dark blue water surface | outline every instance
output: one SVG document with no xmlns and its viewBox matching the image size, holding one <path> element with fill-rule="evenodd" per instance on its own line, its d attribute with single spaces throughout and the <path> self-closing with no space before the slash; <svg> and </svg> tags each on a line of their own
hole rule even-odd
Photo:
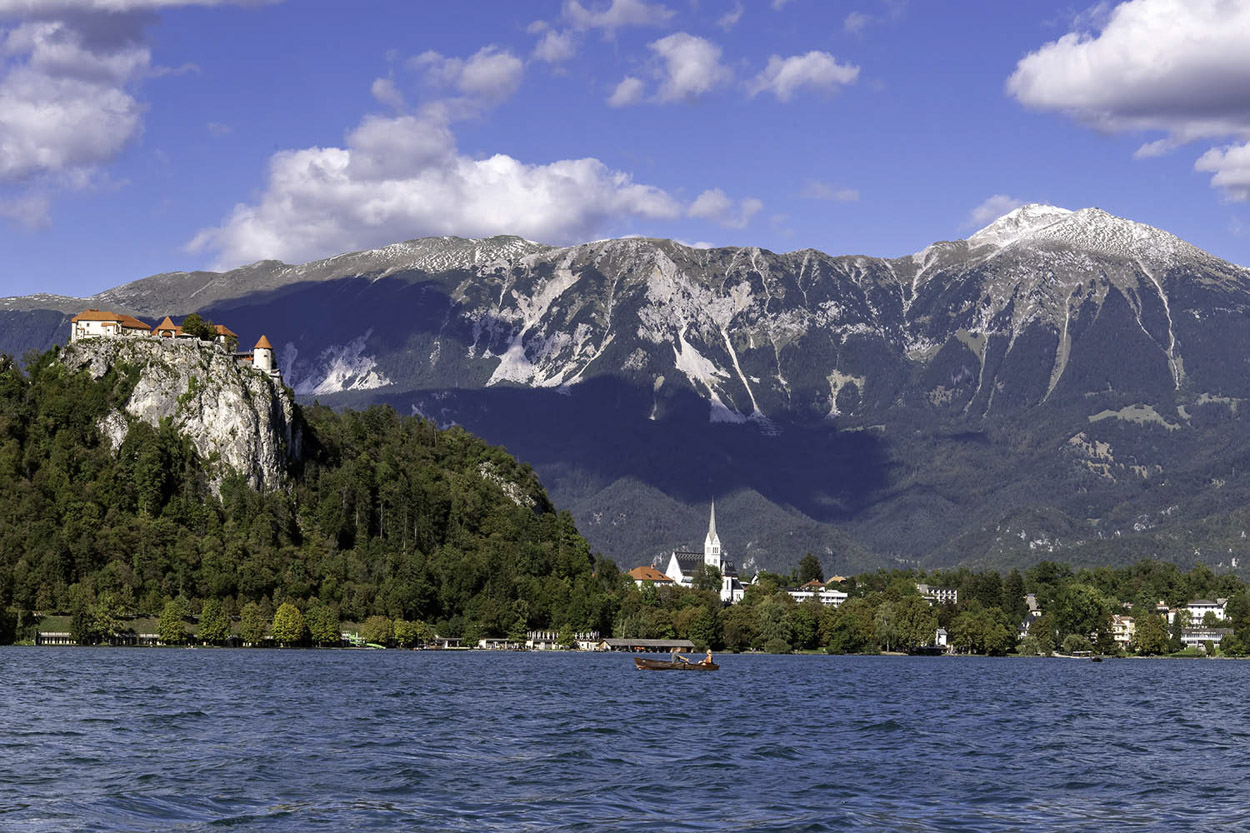
<svg viewBox="0 0 1250 833">
<path fill-rule="evenodd" d="M 1097 664 L 1074 660 L 725 656 L 719 673 L 638 673 L 629 656 L 326 651 L 0 648 L 0 831 L 408 830 L 449 831 L 1215 830 L 1250 829 L 1250 662 L 1123 660 Z"/>
</svg>

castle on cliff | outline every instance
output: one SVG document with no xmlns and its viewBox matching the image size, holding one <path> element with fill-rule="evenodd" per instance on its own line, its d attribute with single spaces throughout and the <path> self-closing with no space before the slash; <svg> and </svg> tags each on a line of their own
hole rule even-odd
<svg viewBox="0 0 1250 833">
<path fill-rule="evenodd" d="M 88 309 L 74 316 L 71 321 L 70 343 L 93 337 L 116 338 L 127 338 L 188 339 L 200 342 L 200 337 L 183 331 L 182 327 L 174 324 L 168 315 L 161 323 L 153 327 L 130 315 L 94 309 Z M 215 327 L 216 335 L 212 342 L 219 349 L 230 352 L 237 363 L 249 364 L 257 370 L 280 380 L 281 374 L 275 360 L 273 347 L 265 335 L 261 336 L 251 352 L 237 352 L 238 335 L 225 326 L 218 323 Z"/>
</svg>

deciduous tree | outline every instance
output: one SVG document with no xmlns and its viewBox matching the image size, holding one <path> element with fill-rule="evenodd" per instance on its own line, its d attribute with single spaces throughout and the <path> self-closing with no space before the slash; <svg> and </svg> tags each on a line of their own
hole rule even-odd
<svg viewBox="0 0 1250 833">
<path fill-rule="evenodd" d="M 213 645 L 223 644 L 230 636 L 230 619 L 223 603 L 216 598 L 204 601 L 198 622 L 197 637 L 201 642 Z"/>
<path fill-rule="evenodd" d="M 308 634 L 304 616 L 294 603 L 286 602 L 278 607 L 273 619 L 272 632 L 274 639 L 280 644 L 288 646 L 303 642 Z"/>
<path fill-rule="evenodd" d="M 167 601 L 160 616 L 157 628 L 158 639 L 165 645 L 184 645 L 187 641 L 187 629 L 185 620 L 187 615 L 185 602 L 181 599 Z"/>
</svg>

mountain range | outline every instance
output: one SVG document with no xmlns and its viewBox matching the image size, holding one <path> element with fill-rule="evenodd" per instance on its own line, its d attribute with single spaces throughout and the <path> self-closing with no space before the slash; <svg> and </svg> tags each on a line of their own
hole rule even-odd
<svg viewBox="0 0 1250 833">
<path fill-rule="evenodd" d="M 557 248 L 513 237 L 421 239 L 301 265 L 265 261 L 228 272 L 178 272 L 152 276 L 84 299 L 45 295 L 0 299 L 0 351 L 16 355 L 67 340 L 69 316 L 89 306 L 153 319 L 195 311 L 251 339 L 268 334 L 287 382 L 301 399 L 342 407 L 385 402 L 443 425 L 460 424 L 534 465 L 557 505 L 570 508 L 590 542 L 627 569 L 702 539 L 709 501 L 717 500 L 721 539 L 740 568 L 790 569 L 806 551 L 820 555 L 827 571 L 851 573 L 877 566 L 966 564 L 1005 567 L 1048 559 L 1109 565 L 1151 556 L 1236 570 L 1249 552 L 1250 448 L 1242 418 L 1250 392 L 1250 270 L 1228 263 L 1164 231 L 1102 212 L 1030 204 L 962 240 L 936 243 L 915 254 L 893 259 L 742 248 L 693 248 L 668 240 L 625 238 Z"/>
</svg>

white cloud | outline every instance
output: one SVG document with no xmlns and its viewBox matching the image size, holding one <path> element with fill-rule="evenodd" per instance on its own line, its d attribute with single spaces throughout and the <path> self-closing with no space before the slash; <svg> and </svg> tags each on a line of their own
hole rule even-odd
<svg viewBox="0 0 1250 833">
<path fill-rule="evenodd" d="M 687 209 L 687 216 L 710 220 L 730 228 L 743 228 L 748 225 L 753 217 L 764 207 L 761 200 L 751 197 L 745 198 L 736 205 L 720 188 L 703 191 Z"/>
<path fill-rule="evenodd" d="M 608 6 L 590 10 L 577 0 L 565 0 L 562 13 L 564 19 L 577 30 L 600 29 L 611 35 L 617 28 L 634 26 L 655 27 L 664 25 L 676 14 L 664 5 L 643 0 L 610 0 Z"/>
<path fill-rule="evenodd" d="M 233 132 L 233 128 L 226 124 L 218 122 L 210 121 L 206 123 L 206 127 L 210 134 L 215 137 L 221 137 L 229 135 Z"/>
<path fill-rule="evenodd" d="M 524 73 L 524 63 L 509 51 L 502 51 L 493 45 L 481 49 L 467 60 L 447 57 L 433 51 L 423 53 L 410 61 L 410 65 L 424 73 L 427 83 L 437 88 L 448 88 L 456 90 L 468 101 L 480 106 L 491 106 L 509 98 L 519 86 Z"/>
<path fill-rule="evenodd" d="M 858 189 L 843 187 L 817 181 L 809 181 L 800 192 L 800 197 L 807 199 L 825 200 L 836 202 L 855 202 L 859 200 L 860 196 Z"/>
<path fill-rule="evenodd" d="M 1195 140 L 1223 138 L 1250 139 L 1250 3 L 1221 0 L 1131 0 L 1078 22 L 1079 26 L 1094 26 L 1098 31 L 1077 29 L 1025 56 L 1005 83 L 1007 91 L 1026 107 L 1063 113 L 1086 125 L 1102 131 L 1164 131 L 1167 139 L 1145 143 L 1137 152 L 1138 158 L 1152 156 Z M 1197 169 L 1214 173 L 1212 184 L 1241 199 L 1239 154 L 1220 151 L 1204 154 Z"/>
<path fill-rule="evenodd" d="M 772 0 L 771 6 L 775 11 L 779 11 L 783 9 L 791 0 Z"/>
<path fill-rule="evenodd" d="M 508 233 L 558 243 L 586 240 L 613 223 L 630 218 L 675 218 L 682 207 L 662 189 L 634 182 L 628 174 L 612 170 L 594 158 L 563 160 L 544 165 L 527 164 L 502 153 L 480 160 L 459 153 L 443 108 L 433 108 L 422 114 L 367 119 L 347 136 L 345 147 L 282 151 L 271 158 L 265 191 L 255 203 L 238 205 L 219 227 L 202 230 L 188 247 L 193 251 L 214 251 L 221 267 L 267 258 L 298 262 L 348 250 L 365 248 L 419 236 L 448 234 L 478 236 Z"/>
<path fill-rule="evenodd" d="M 1230 200 L 1239 202 L 1250 201 L 1250 143 L 1218 148 L 1213 148 L 1205 152 L 1195 163 L 1195 170 L 1213 173 L 1212 185 L 1222 189 Z"/>
<path fill-rule="evenodd" d="M 551 63 L 561 63 L 570 59 L 576 54 L 577 44 L 573 31 L 560 31 L 552 29 L 546 31 L 534 49 L 532 54 L 535 59 Z"/>
<path fill-rule="evenodd" d="M 607 102 L 611 107 L 624 107 L 640 103 L 643 99 L 644 93 L 644 82 L 636 77 L 626 76 L 615 88 Z"/>
<path fill-rule="evenodd" d="M 744 14 L 745 8 L 741 2 L 735 2 L 734 6 L 719 18 L 716 23 L 716 26 L 727 32 L 736 26 Z"/>
<path fill-rule="evenodd" d="M 988 198 L 971 211 L 961 227 L 965 229 L 980 229 L 1008 213 L 1024 205 L 1025 201 L 1001 194 L 997 194 Z"/>
<path fill-rule="evenodd" d="M 649 47 L 663 62 L 664 68 L 656 98 L 661 102 L 674 102 L 695 100 L 732 80 L 732 71 L 720 63 L 721 49 L 711 42 L 699 37 L 680 32 L 651 43 Z"/>
<path fill-rule="evenodd" d="M 131 37 L 118 42 L 88 45 L 85 34 L 62 21 L 48 20 L 20 24 L 6 33 L 0 43 L 0 56 L 6 59 L 0 83 L 0 180 L 23 182 L 43 174 L 85 182 L 96 167 L 113 159 L 140 130 L 143 108 L 126 88 L 150 71 L 150 52 Z"/>
<path fill-rule="evenodd" d="M 843 25 L 843 30 L 850 34 L 859 35 L 876 19 L 869 15 L 856 11 L 852 11 L 845 17 Z"/>
<path fill-rule="evenodd" d="M 720 62 L 722 51 L 719 46 L 703 38 L 680 32 L 650 43 L 649 48 L 654 56 L 644 69 L 656 83 L 656 92 L 649 97 L 646 93 L 646 82 L 635 76 L 627 76 L 617 85 L 607 101 L 610 106 L 619 107 L 629 106 L 648 101 L 659 103 L 692 102 L 733 80 L 733 71 Z"/>
<path fill-rule="evenodd" d="M 371 92 L 376 100 L 398 111 L 406 109 L 406 101 L 398 86 L 392 78 L 378 78 L 372 83 Z"/>
<path fill-rule="evenodd" d="M 829 53 L 821 51 L 812 51 L 805 54 L 786 58 L 775 55 L 771 56 L 765 69 L 748 84 L 748 90 L 753 97 L 764 91 L 773 93 L 780 101 L 789 101 L 801 87 L 811 87 L 829 93 L 835 92 L 840 86 L 854 83 L 859 75 L 859 67 L 849 64 L 841 64 Z"/>
</svg>

